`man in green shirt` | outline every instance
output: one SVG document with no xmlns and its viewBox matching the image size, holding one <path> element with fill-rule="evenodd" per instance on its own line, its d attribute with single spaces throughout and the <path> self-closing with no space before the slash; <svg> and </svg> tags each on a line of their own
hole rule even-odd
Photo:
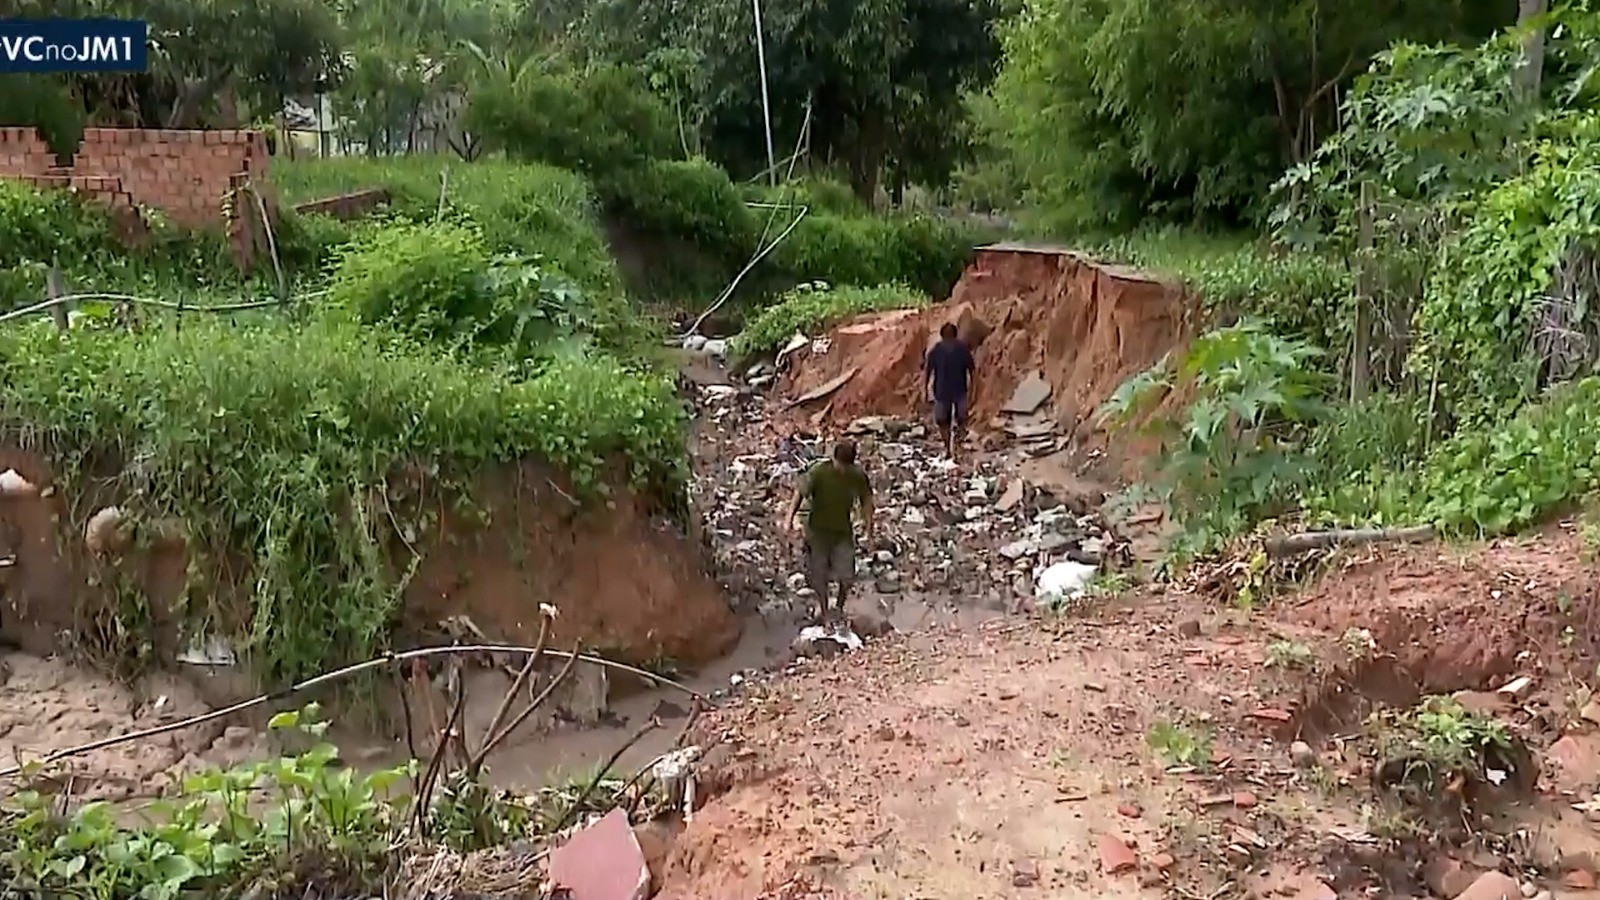
<svg viewBox="0 0 1600 900">
<path fill-rule="evenodd" d="M 818 596 L 824 626 L 844 631 L 848 626 L 845 610 L 846 599 L 856 575 L 855 544 L 852 514 L 859 505 L 867 544 L 870 548 L 874 532 L 872 491 L 869 478 L 856 463 L 857 450 L 854 442 L 844 441 L 835 446 L 831 459 L 814 465 L 802 478 L 784 521 L 791 530 L 796 529 L 802 500 L 810 499 L 810 506 L 805 531 L 806 545 L 805 566 L 808 583 Z M 837 619 L 831 615 L 829 600 L 829 582 L 838 583 Z"/>
</svg>

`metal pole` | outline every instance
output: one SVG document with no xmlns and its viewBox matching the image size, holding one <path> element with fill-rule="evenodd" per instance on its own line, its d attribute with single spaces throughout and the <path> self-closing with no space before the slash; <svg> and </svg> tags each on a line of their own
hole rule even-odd
<svg viewBox="0 0 1600 900">
<path fill-rule="evenodd" d="M 771 183 L 776 186 L 777 180 L 773 144 L 771 118 L 766 66 L 765 62 L 760 0 L 752 0 L 754 15 L 756 48 L 757 50 L 765 134 L 765 144 Z"/>
</svg>

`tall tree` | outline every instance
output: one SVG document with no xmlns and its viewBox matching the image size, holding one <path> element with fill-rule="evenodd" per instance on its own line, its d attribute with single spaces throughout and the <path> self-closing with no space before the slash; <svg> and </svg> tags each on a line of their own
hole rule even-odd
<svg viewBox="0 0 1600 900">
<path fill-rule="evenodd" d="M 1064 225 L 1128 225 L 1152 211 L 1174 219 L 1201 216 L 1237 221 L 1260 213 L 1267 188 L 1287 165 L 1306 160 L 1321 137 L 1334 131 L 1340 94 L 1375 55 L 1397 39 L 1431 41 L 1483 36 L 1510 16 L 1465 0 L 1032 0 L 1005 35 L 1006 55 L 996 93 L 1005 122 L 1006 142 L 1029 173 L 1041 203 L 1058 211 Z"/>
<path fill-rule="evenodd" d="M 998 0 L 796 0 L 779 4 L 761 3 L 762 31 L 774 142 L 784 156 L 802 131 L 808 106 L 811 112 L 810 145 L 817 158 L 845 168 L 856 194 L 868 202 L 876 195 L 882 171 L 889 162 L 925 177 L 942 178 L 952 167 L 964 92 L 990 78 L 1000 50 L 992 26 L 1000 11 Z M 704 111 L 708 153 L 735 171 L 750 174 L 766 167 L 766 125 L 761 98 L 753 0 L 705 0 L 691 5 L 674 0 L 611 0 L 597 5 L 591 16 L 609 34 L 617 53 L 663 46 L 683 48 L 702 61 L 699 107 Z"/>
</svg>

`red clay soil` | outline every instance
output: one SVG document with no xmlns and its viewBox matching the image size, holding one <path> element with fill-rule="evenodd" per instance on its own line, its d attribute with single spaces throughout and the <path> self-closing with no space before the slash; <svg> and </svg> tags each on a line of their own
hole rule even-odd
<svg viewBox="0 0 1600 900">
<path fill-rule="evenodd" d="M 920 313 L 896 312 L 859 318 L 831 331 L 832 347 L 822 356 L 803 350 L 787 386 L 790 396 L 800 396 L 856 366 L 859 372 L 826 401 L 816 401 L 810 409 L 826 407 L 825 423 L 839 425 L 864 415 L 921 416 L 926 412 L 920 363 L 944 322 L 955 322 L 975 351 L 977 370 L 971 417 L 973 431 L 986 431 L 1018 385 L 1036 370 L 1054 387 L 1043 412 L 1057 417 L 1064 433 L 1091 438 L 1095 411 L 1125 379 L 1150 367 L 1183 341 L 1191 299 L 1182 286 L 1134 269 L 1103 265 L 1064 250 L 985 249 L 979 252 L 945 303 Z"/>
<path fill-rule="evenodd" d="M 1285 620 L 1335 638 L 1351 628 L 1365 628 L 1384 652 L 1371 661 L 1337 670 L 1322 683 L 1313 684 L 1295 705 L 1303 711 L 1294 727 L 1311 732 L 1340 727 L 1362 712 L 1356 697 L 1404 705 L 1423 695 L 1495 688 L 1523 674 L 1546 686 L 1592 679 L 1600 650 L 1600 578 L 1593 566 L 1580 563 L 1580 540 L 1568 530 L 1556 526 L 1533 538 L 1499 540 L 1469 549 L 1434 545 L 1392 549 L 1355 561 L 1320 579 L 1297 598 Z"/>
<path fill-rule="evenodd" d="M 754 683 L 745 697 L 702 718 L 696 735 L 719 746 L 700 785 L 705 802 L 671 850 L 660 900 L 909 897 L 943 898 L 1227 896 L 1288 897 L 1426 896 L 1413 851 L 1384 843 L 1364 850 L 1332 835 L 1363 833 L 1373 822 L 1369 750 L 1355 735 L 1372 704 L 1414 703 L 1419 693 L 1496 689 L 1513 676 L 1529 675 L 1532 690 L 1503 714 L 1538 752 L 1557 736 L 1600 760 L 1600 730 L 1580 716 L 1595 661 L 1598 569 L 1581 561 L 1576 536 L 1557 530 L 1533 540 L 1460 547 L 1386 548 L 1333 569 L 1308 587 L 1255 611 L 1223 607 L 1202 592 L 1133 593 L 1073 617 L 1033 622 L 998 620 L 962 633 L 920 633 L 870 644 L 862 653 L 811 662 L 780 681 Z M 1540 835 L 1528 857 L 1555 879 L 1600 847 L 1600 833 L 1569 805 L 1592 794 L 1593 777 L 1578 795 L 1521 796 L 1498 832 Z M 1325 670 L 1343 666 L 1342 637 L 1348 627 L 1371 631 L 1377 660 L 1391 660 L 1410 686 L 1394 699 L 1366 678 L 1337 683 Z M 1162 721 L 1212 736 L 1208 771 L 1172 770 L 1150 741 Z M 1309 701 L 1330 700 L 1338 689 L 1352 696 L 1344 728 L 1301 729 Z M 1315 662 L 1304 667 L 1271 664 L 1274 644 L 1288 640 L 1311 646 Z M 1304 738 L 1325 777 L 1311 778 L 1294 763 L 1290 737 Z M 1107 852 L 1133 850 L 1131 872 Z M 1253 845 L 1247 860 L 1237 851 L 1241 834 Z"/>
<path fill-rule="evenodd" d="M 404 630 L 416 636 L 448 617 L 466 616 L 492 639 L 531 642 L 536 636 L 541 602 L 555 604 L 560 612 L 551 636 L 552 646 L 570 646 L 575 640 L 620 659 L 640 664 L 669 659 L 692 665 L 721 657 L 737 641 L 740 625 L 708 574 L 701 548 L 626 489 L 617 489 L 606 509 L 580 511 L 545 469 L 528 462 L 486 473 L 473 487 L 471 496 L 485 516 L 470 521 L 454 510 L 455 495 L 428 485 L 417 498 L 392 503 L 394 514 L 413 522 L 418 501 L 444 523 L 413 540 L 423 559 L 405 591 Z M 185 590 L 216 614 L 236 617 L 235 627 L 248 627 L 247 592 L 227 585 L 249 585 L 249 560 L 205 556 L 194 561 L 203 583 L 189 586 L 190 552 L 180 537 L 123 549 L 114 562 L 95 561 L 85 549 L 84 528 L 89 516 L 119 498 L 57 489 L 36 497 L 0 497 L 0 559 L 15 555 L 15 565 L 0 569 L 0 633 L 40 656 L 58 652 L 63 635 L 91 636 L 114 602 L 106 572 L 112 566 L 139 587 L 149 600 L 160 654 L 171 656 Z M 0 446 L 0 472 L 11 467 L 41 488 L 53 484 L 53 475 L 39 455 Z M 391 559 L 404 563 L 411 550 L 395 538 Z M 383 502 L 374 498 L 380 516 L 386 514 Z"/>
</svg>

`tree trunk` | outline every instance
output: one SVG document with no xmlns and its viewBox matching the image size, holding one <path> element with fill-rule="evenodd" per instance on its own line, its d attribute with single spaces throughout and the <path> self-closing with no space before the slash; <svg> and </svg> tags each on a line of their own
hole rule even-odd
<svg viewBox="0 0 1600 900">
<path fill-rule="evenodd" d="M 863 125 L 859 141 L 848 159 L 849 176 L 853 193 L 870 209 L 876 209 L 876 197 L 880 181 L 885 141 L 883 124 L 880 118 Z"/>
<path fill-rule="evenodd" d="M 1525 102 L 1533 103 L 1537 101 L 1541 84 L 1545 44 L 1545 36 L 1543 27 L 1532 28 L 1532 20 L 1545 14 L 1548 8 L 1548 0 L 1518 0 L 1518 26 L 1530 29 L 1523 39 L 1523 58 L 1514 75 L 1516 86 L 1519 94 Z"/>
</svg>

